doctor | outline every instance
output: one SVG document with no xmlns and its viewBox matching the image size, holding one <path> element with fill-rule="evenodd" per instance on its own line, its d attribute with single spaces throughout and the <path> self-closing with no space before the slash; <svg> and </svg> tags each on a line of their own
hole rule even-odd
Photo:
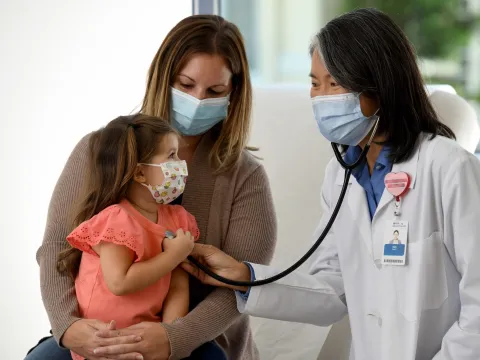
<svg viewBox="0 0 480 360">
<path fill-rule="evenodd" d="M 316 36 L 311 48 L 311 93 L 314 115 L 322 135 L 330 141 L 344 145 L 344 159 L 350 164 L 356 160 L 378 122 L 372 145 L 365 162 L 355 169 L 344 203 L 332 228 L 322 245 L 313 256 L 309 273 L 295 272 L 273 284 L 249 288 L 235 288 L 239 312 L 261 317 L 326 326 L 333 324 L 349 313 L 353 339 L 350 359 L 359 360 L 479 360 L 480 353 L 480 162 L 456 143 L 452 131 L 439 121 L 428 99 L 412 47 L 400 28 L 386 15 L 374 9 L 361 9 L 343 15 L 329 22 Z M 280 271 L 268 266 L 240 263 L 217 249 L 207 245 L 196 245 L 193 255 L 219 275 L 236 280 L 264 279 Z M 322 190 L 323 217 L 314 235 L 315 240 L 324 227 L 339 196 L 345 172 L 335 159 L 328 164 Z M 206 284 L 224 286 L 196 269 L 193 265 L 185 263 L 183 267 Z M 404 234 L 400 239 L 405 247 L 389 244 L 394 231 Z"/>
</svg>

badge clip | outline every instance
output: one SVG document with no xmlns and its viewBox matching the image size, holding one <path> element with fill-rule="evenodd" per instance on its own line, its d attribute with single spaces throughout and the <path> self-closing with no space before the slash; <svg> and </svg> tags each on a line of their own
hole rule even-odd
<svg viewBox="0 0 480 360">
<path fill-rule="evenodd" d="M 395 197 L 395 201 L 394 214 L 396 216 L 401 216 L 401 197 L 408 191 L 410 183 L 410 177 L 406 172 L 401 172 L 395 173 L 391 172 L 385 176 L 385 180 L 384 181 L 387 191 Z"/>
</svg>

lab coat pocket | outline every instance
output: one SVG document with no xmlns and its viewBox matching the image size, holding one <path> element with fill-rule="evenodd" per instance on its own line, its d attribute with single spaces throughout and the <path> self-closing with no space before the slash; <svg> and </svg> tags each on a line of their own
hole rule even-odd
<svg viewBox="0 0 480 360">
<path fill-rule="evenodd" d="M 448 288 L 443 256 L 444 256 L 444 247 L 442 233 L 438 232 L 434 232 L 431 236 L 420 241 L 409 243 L 407 249 L 407 264 L 404 266 L 398 266 L 392 269 L 396 289 L 397 307 L 398 311 L 409 321 L 415 321 L 419 319 L 424 310 L 438 309 L 448 297 Z"/>
</svg>

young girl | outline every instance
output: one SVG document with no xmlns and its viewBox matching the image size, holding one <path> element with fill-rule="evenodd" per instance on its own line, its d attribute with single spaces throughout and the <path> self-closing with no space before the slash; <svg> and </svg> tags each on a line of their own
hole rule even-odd
<svg viewBox="0 0 480 360">
<path fill-rule="evenodd" d="M 199 235 L 195 219 L 181 206 L 167 204 L 177 198 L 183 192 L 187 175 L 186 163 L 178 159 L 178 136 L 168 123 L 157 118 L 143 115 L 137 115 L 117 118 L 101 129 L 92 134 L 89 145 L 89 168 L 86 194 L 74 222 L 77 226 L 67 238 L 72 247 L 61 254 L 58 264 L 59 270 L 75 277 L 75 286 L 81 317 L 108 321 L 115 320 L 119 329 L 144 321 L 159 321 L 170 323 L 188 313 L 189 304 L 188 275 L 177 266 L 187 257 Z M 84 359 L 72 352 L 73 359 Z M 163 239 L 175 234 L 174 240 Z"/>
</svg>

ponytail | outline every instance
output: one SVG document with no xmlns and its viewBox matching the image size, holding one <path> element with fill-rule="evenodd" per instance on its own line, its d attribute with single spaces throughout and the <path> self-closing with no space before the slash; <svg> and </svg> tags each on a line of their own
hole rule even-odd
<svg viewBox="0 0 480 360">
<path fill-rule="evenodd" d="M 161 137 L 174 131 L 167 122 L 155 117 L 139 115 L 120 117 L 112 121 L 105 127 L 93 133 L 89 140 L 88 172 L 84 196 L 78 207 L 73 222 L 74 228 L 110 206 L 118 203 L 125 197 L 136 170 L 138 163 L 147 161 L 158 151 L 158 143 Z M 70 247 L 59 254 L 57 268 L 59 272 L 68 274 L 73 278 L 77 277 L 81 259 L 81 250 Z"/>
</svg>

